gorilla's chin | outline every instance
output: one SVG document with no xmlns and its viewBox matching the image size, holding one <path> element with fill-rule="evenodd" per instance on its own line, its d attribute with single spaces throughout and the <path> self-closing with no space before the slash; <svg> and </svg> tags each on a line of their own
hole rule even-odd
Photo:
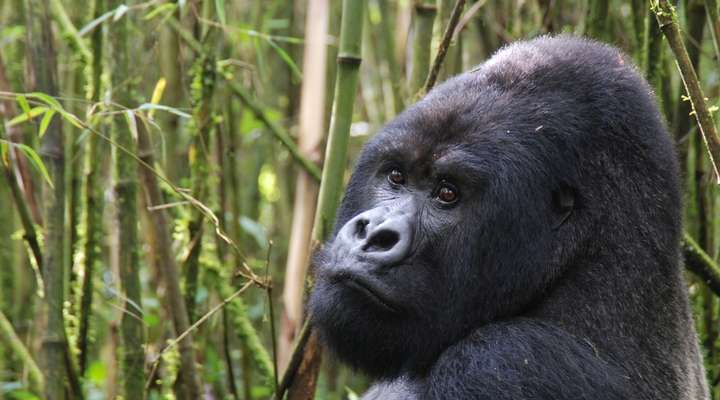
<svg viewBox="0 0 720 400">
<path fill-rule="evenodd" d="M 318 280 L 309 301 L 310 316 L 314 327 L 318 330 L 321 340 L 339 358 L 375 378 L 386 378 L 398 375 L 418 358 L 418 354 L 428 354 L 427 338 L 421 341 L 426 343 L 422 345 L 417 340 L 423 336 L 416 333 L 412 339 L 408 338 L 407 331 L 417 331 L 412 320 L 391 300 L 383 297 L 381 290 L 369 283 L 347 278 L 337 281 L 324 278 Z"/>
</svg>

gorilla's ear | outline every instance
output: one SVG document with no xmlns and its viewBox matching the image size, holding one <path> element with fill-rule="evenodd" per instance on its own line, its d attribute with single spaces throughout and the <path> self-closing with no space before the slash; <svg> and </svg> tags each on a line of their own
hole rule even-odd
<svg viewBox="0 0 720 400">
<path fill-rule="evenodd" d="M 576 204 L 576 190 L 572 187 L 562 183 L 558 188 L 554 190 L 552 195 L 553 199 L 553 206 L 557 214 L 557 216 L 553 224 L 553 230 L 556 230 L 566 222 L 575 208 Z"/>
</svg>

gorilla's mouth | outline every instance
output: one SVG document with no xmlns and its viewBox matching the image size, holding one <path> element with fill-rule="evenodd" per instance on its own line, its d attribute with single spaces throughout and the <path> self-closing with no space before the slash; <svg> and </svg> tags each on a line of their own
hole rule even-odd
<svg viewBox="0 0 720 400">
<path fill-rule="evenodd" d="M 375 305 L 384 310 L 391 313 L 399 313 L 399 307 L 396 306 L 392 300 L 391 301 L 385 293 L 374 284 L 361 276 L 345 274 L 342 274 L 335 277 L 335 282 L 352 290 L 361 295 Z"/>
</svg>

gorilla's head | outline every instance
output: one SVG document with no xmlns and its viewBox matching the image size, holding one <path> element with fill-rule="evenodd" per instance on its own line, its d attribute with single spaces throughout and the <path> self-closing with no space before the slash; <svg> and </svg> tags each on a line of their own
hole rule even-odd
<svg viewBox="0 0 720 400">
<path fill-rule="evenodd" d="M 603 251 L 592 238 L 603 237 L 603 243 L 628 237 L 614 223 L 640 231 L 660 221 L 677 221 L 678 194 L 652 185 L 666 181 L 669 188 L 677 187 L 673 154 L 649 90 L 617 49 L 570 37 L 542 38 L 509 46 L 479 67 L 443 83 L 392 121 L 367 143 L 358 161 L 339 212 L 334 235 L 314 257 L 316 285 L 310 300 L 310 313 L 324 341 L 341 359 L 378 378 L 423 371 L 446 347 L 486 323 L 519 315 L 540 303 L 558 280 Z M 673 242 L 677 231 L 646 239 L 663 246 Z M 638 212 L 638 203 L 649 203 Z"/>
</svg>

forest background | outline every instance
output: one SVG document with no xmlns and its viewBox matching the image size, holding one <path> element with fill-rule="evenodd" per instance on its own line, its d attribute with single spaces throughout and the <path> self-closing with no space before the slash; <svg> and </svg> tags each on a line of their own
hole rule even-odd
<svg viewBox="0 0 720 400">
<path fill-rule="evenodd" d="M 330 232 L 335 210 L 359 149 L 378 129 L 435 84 L 482 62 L 507 43 L 548 33 L 573 33 L 614 44 L 628 53 L 651 84 L 676 143 L 683 174 L 685 229 L 683 249 L 692 304 L 714 399 L 720 398 L 720 267 L 720 197 L 718 168 L 720 145 L 716 122 L 720 100 L 720 19 L 717 1 L 525 0 L 234 0 L 1 0 L 0 5 L 0 337 L 0 398 L 19 399 L 176 399 L 355 398 L 368 386 L 367 379 L 344 367 L 324 352 L 303 316 L 304 295 L 312 279 L 307 272 L 309 254 Z"/>
</svg>

